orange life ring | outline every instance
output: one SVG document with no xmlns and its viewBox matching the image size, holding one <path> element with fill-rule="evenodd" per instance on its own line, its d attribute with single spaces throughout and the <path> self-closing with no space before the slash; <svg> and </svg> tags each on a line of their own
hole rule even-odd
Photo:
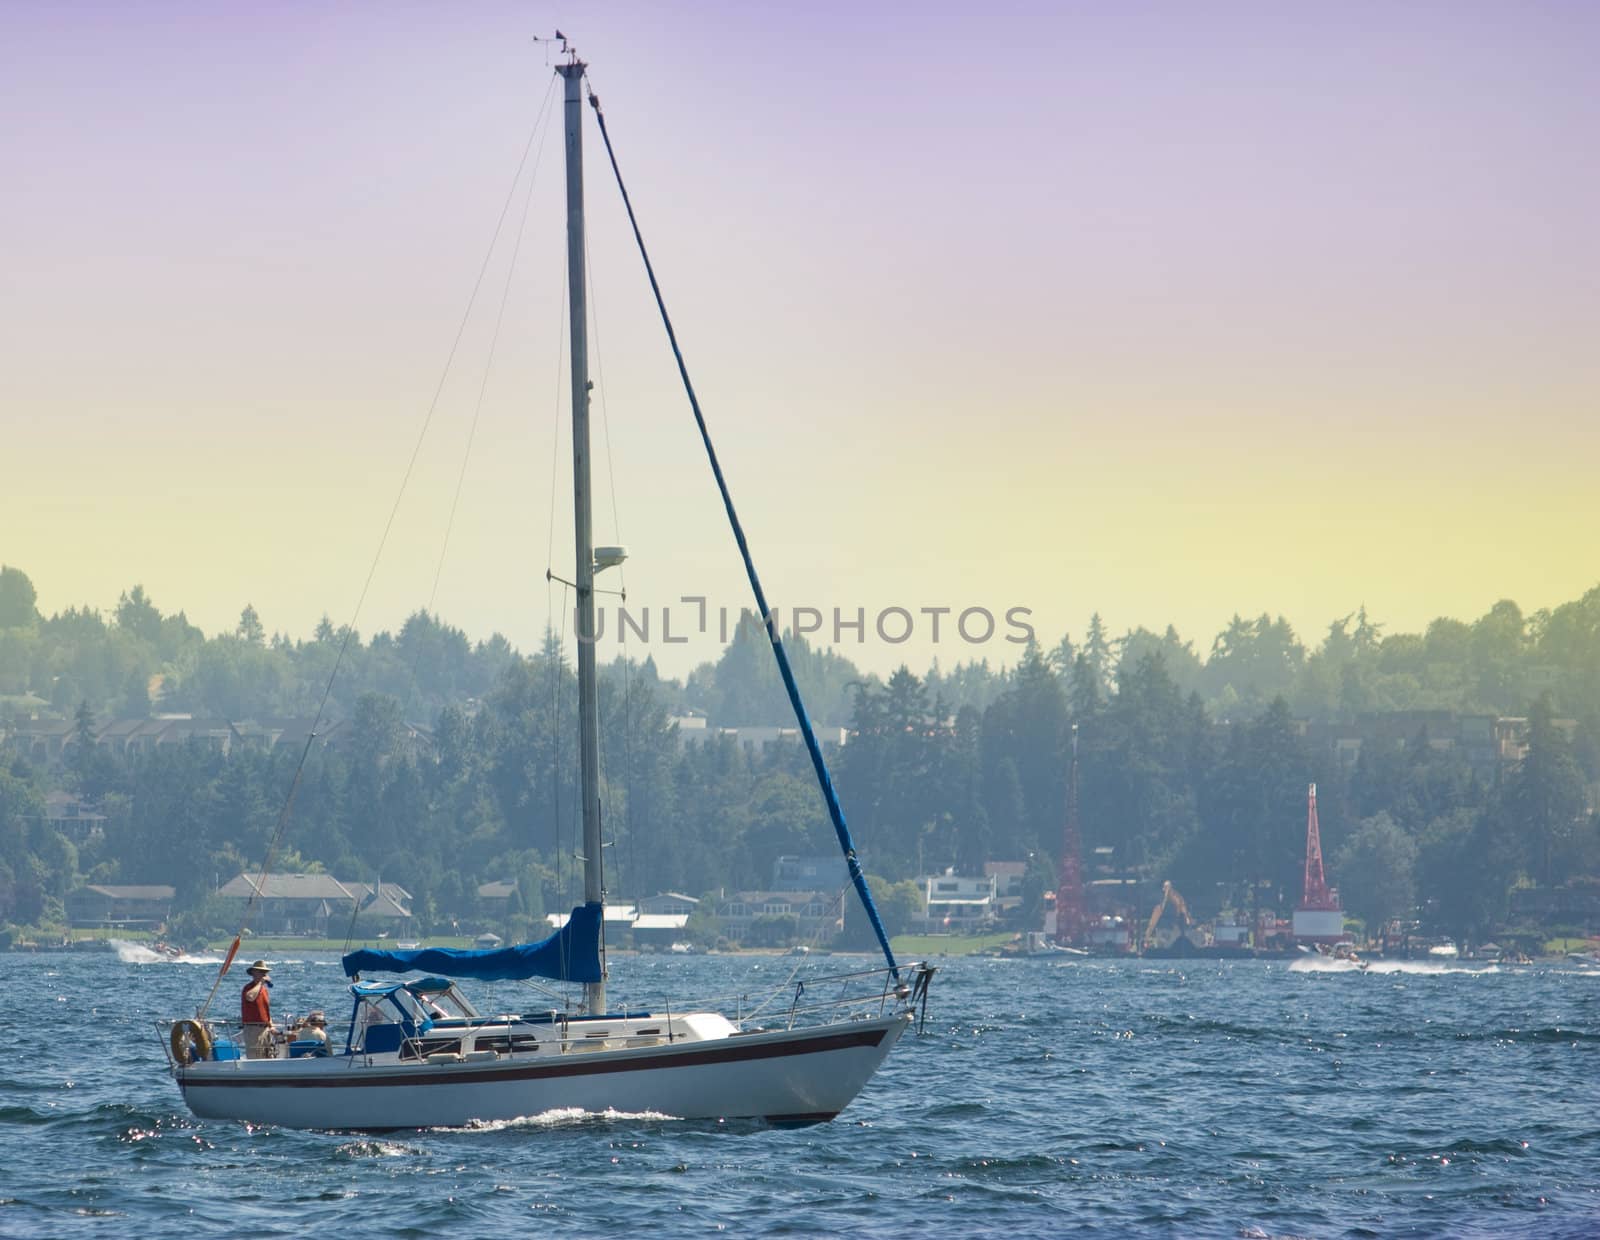
<svg viewBox="0 0 1600 1240">
<path fill-rule="evenodd" d="M 212 1052 L 212 1039 L 208 1028 L 202 1021 L 184 1019 L 174 1022 L 169 1039 L 173 1059 L 180 1066 L 188 1066 L 196 1062 L 209 1059 Z"/>
</svg>

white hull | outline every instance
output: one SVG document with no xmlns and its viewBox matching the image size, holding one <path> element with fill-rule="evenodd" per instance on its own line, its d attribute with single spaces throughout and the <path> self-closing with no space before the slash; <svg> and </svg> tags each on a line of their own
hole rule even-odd
<svg viewBox="0 0 1600 1240">
<path fill-rule="evenodd" d="M 488 1062 L 435 1063 L 369 1059 L 360 1055 L 316 1059 L 203 1062 L 174 1070 L 185 1100 L 196 1116 L 304 1128 L 368 1130 L 453 1126 L 531 1116 L 555 1110 L 654 1112 L 679 1118 L 759 1118 L 776 1123 L 808 1123 L 831 1119 L 857 1095 L 904 1031 L 911 1016 L 899 1014 L 868 1020 L 638 1048 L 504 1057 Z"/>
</svg>

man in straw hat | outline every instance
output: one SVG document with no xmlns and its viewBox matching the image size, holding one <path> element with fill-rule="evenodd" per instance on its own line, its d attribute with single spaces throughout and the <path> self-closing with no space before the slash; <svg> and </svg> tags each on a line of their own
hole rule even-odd
<svg viewBox="0 0 1600 1240">
<path fill-rule="evenodd" d="M 249 980 L 241 992 L 241 1012 L 242 1038 L 247 1058 L 273 1058 L 276 1052 L 270 1010 L 269 991 L 271 987 L 269 966 L 259 958 L 248 967 Z"/>
</svg>

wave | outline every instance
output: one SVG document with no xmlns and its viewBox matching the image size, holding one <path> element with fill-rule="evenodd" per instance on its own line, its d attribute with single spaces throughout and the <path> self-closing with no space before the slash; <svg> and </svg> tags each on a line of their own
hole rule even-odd
<svg viewBox="0 0 1600 1240">
<path fill-rule="evenodd" d="M 0 1125 L 41 1125 L 53 1122 L 57 1117 L 49 1113 L 25 1106 L 0 1106 Z"/>
<path fill-rule="evenodd" d="M 1451 1155 L 1467 1155 L 1472 1154 L 1491 1155 L 1520 1156 L 1529 1154 L 1530 1143 L 1524 1140 L 1511 1138 L 1478 1138 L 1462 1137 L 1448 1143 L 1444 1149 Z"/>
<path fill-rule="evenodd" d="M 340 1145 L 335 1152 L 336 1157 L 347 1159 L 382 1157 L 397 1157 L 417 1153 L 415 1149 L 402 1143 L 372 1139 L 373 1140 L 359 1140 Z"/>
<path fill-rule="evenodd" d="M 1533 1028 L 1508 1028 L 1483 1032 L 1461 1031 L 1453 1035 L 1456 1041 L 1465 1041 L 1519 1042 L 1553 1044 L 1600 1043 L 1600 1033 L 1568 1028 L 1552 1027 Z"/>
<path fill-rule="evenodd" d="M 1488 964 L 1475 967 L 1469 964 L 1451 964 L 1426 961 L 1376 959 L 1360 963 L 1348 960 L 1323 957 L 1306 957 L 1292 961 L 1288 967 L 1290 972 L 1303 973 L 1367 973 L 1387 975 L 1400 974 L 1423 976 L 1436 976 L 1449 974 L 1482 975 L 1504 972 L 1497 964 Z"/>
<path fill-rule="evenodd" d="M 1503 1027 L 1484 1029 L 1454 1027 L 1430 1023 L 1422 1026 L 1399 1028 L 1370 1028 L 1361 1033 L 1362 1038 L 1378 1045 L 1412 1042 L 1442 1041 L 1568 1045 L 1600 1043 L 1600 1031 L 1558 1026 Z M 1147 1036 L 1178 1034 L 1186 1040 L 1197 1041 L 1206 1036 L 1219 1036 L 1223 1041 L 1299 1044 L 1313 1039 L 1307 1030 L 1298 1026 L 1255 1026 L 1203 1017 L 1154 1015 L 1146 1018 L 1142 1031 Z"/>
<path fill-rule="evenodd" d="M 1204 1017 L 1189 1016 L 1153 1015 L 1145 1019 L 1146 1032 L 1150 1034 L 1175 1033 L 1187 1036 L 1220 1034 L 1224 1039 L 1276 1041 L 1301 1041 L 1305 1035 L 1302 1029 L 1250 1025 Z"/>
</svg>

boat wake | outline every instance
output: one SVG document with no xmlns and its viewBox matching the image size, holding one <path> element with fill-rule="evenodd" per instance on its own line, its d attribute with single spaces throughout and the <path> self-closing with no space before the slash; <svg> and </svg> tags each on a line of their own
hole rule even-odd
<svg viewBox="0 0 1600 1240">
<path fill-rule="evenodd" d="M 1379 959 L 1363 962 L 1322 957 L 1309 957 L 1292 961 L 1288 971 L 1302 973 L 1366 973 L 1390 975 L 1399 974 L 1430 976 L 1453 974 L 1481 975 L 1499 973 L 1503 971 L 1497 964 L 1490 964 L 1474 967 L 1467 964 L 1441 963 L 1432 961 L 1390 960 Z"/>
<path fill-rule="evenodd" d="M 160 963 L 213 965 L 221 963 L 222 957 L 218 955 L 161 952 L 137 943 L 113 939 L 111 943 L 120 961 L 135 964 L 156 964 Z"/>
<path fill-rule="evenodd" d="M 495 1132 L 526 1129 L 545 1129 L 595 1123 L 675 1120 L 680 1117 L 654 1111 L 635 1112 L 610 1109 L 594 1112 L 575 1107 L 553 1109 L 539 1114 L 504 1120 L 473 1121 L 462 1127 L 443 1127 L 432 1130 L 444 1132 Z"/>
</svg>

